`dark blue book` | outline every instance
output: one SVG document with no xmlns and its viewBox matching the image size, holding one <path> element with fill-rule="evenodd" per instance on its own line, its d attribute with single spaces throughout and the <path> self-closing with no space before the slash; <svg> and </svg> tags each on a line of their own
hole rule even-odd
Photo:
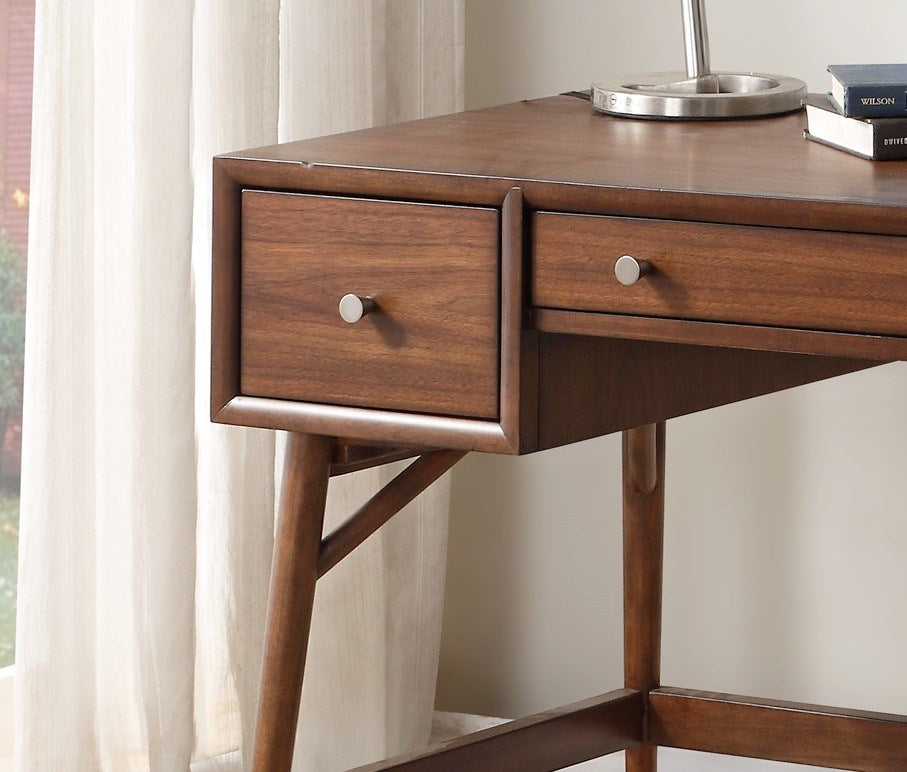
<svg viewBox="0 0 907 772">
<path fill-rule="evenodd" d="M 837 110 L 845 116 L 863 118 L 890 118 L 907 116 L 907 64 L 870 64 L 868 65 L 829 65 L 827 69 L 832 77 L 830 99 Z"/>
</svg>

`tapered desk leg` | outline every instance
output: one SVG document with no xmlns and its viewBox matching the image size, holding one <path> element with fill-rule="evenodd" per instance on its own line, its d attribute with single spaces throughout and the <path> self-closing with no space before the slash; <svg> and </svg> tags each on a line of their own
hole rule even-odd
<svg viewBox="0 0 907 772">
<path fill-rule="evenodd" d="M 646 694 L 660 683 L 664 509 L 665 422 L 632 429 L 623 433 L 624 591 L 624 641 L 625 685 Z M 626 752 L 626 772 L 655 772 L 657 747 L 647 744 Z"/>
<path fill-rule="evenodd" d="M 314 596 L 333 440 L 325 437 L 291 433 L 288 442 L 273 557 L 260 695 L 253 755 L 254 772 L 289 772 L 291 767 Z"/>
</svg>

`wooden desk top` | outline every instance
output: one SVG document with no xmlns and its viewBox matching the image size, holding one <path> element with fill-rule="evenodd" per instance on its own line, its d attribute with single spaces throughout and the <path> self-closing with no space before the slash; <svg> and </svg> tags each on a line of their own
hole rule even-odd
<svg viewBox="0 0 907 772">
<path fill-rule="evenodd" d="M 212 415 L 217 421 L 343 437 L 358 442 L 524 453 L 653 422 L 907 357 L 907 215 L 907 162 L 872 163 L 803 139 L 805 114 L 727 122 L 654 122 L 603 117 L 577 96 L 560 96 L 229 154 L 215 159 L 212 375 Z M 379 311 L 351 326 L 340 318 L 336 303 L 348 293 L 367 299 Z M 632 286 L 618 285 L 613 266 L 622 254 L 651 267 L 647 278 Z"/>
<path fill-rule="evenodd" d="M 766 225 L 907 235 L 907 161 L 873 163 L 803 139 L 804 112 L 763 119 L 715 122 L 667 122 L 619 119 L 596 114 L 585 100 L 571 96 L 559 96 L 229 154 L 231 158 L 291 162 L 300 172 L 292 182 L 297 188 L 306 176 L 316 188 L 333 183 L 341 169 L 344 181 L 354 180 L 358 194 L 399 195 L 399 190 L 440 201 L 498 204 L 509 187 L 518 183 L 532 208 Z M 284 165 L 283 178 L 293 176 Z"/>
</svg>

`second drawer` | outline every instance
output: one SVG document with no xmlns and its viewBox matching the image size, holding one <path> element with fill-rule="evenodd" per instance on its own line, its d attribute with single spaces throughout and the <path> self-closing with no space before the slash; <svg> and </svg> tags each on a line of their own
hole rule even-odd
<svg viewBox="0 0 907 772">
<path fill-rule="evenodd" d="M 540 307 L 890 335 L 907 335 L 907 312 L 902 302 L 907 293 L 907 239 L 902 237 L 539 212 L 533 216 L 532 304 Z M 615 277 L 614 264 L 624 254 L 649 263 L 655 269 L 631 286 L 623 286 Z"/>
</svg>

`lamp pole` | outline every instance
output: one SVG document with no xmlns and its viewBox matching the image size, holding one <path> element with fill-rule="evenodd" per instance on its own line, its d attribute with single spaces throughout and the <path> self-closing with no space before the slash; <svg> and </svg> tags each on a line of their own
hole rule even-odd
<svg viewBox="0 0 907 772">
<path fill-rule="evenodd" d="M 686 66 L 685 71 L 631 76 L 595 83 L 592 87 L 592 104 L 594 109 L 611 115 L 682 120 L 723 119 L 784 113 L 800 109 L 807 90 L 804 81 L 786 76 L 747 72 L 712 72 L 704 0 L 681 0 Z"/>
<path fill-rule="evenodd" d="M 703 0 L 682 0 L 682 12 L 685 48 L 687 77 L 692 79 L 710 75 L 709 47 L 706 17 Z"/>
</svg>

